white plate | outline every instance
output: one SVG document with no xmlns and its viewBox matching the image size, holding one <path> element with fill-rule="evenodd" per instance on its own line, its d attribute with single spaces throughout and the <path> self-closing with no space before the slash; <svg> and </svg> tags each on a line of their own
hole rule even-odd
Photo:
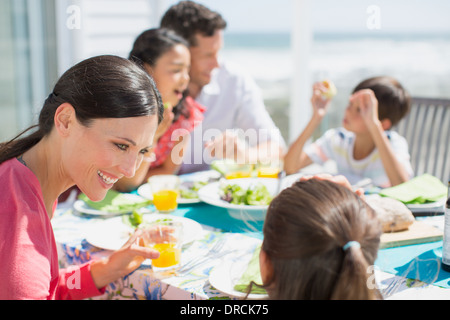
<svg viewBox="0 0 450 320">
<path fill-rule="evenodd" d="M 406 206 L 413 212 L 424 212 L 435 211 L 444 212 L 444 208 L 447 198 L 444 198 L 440 200 L 435 202 L 422 204 L 407 204 Z"/>
<path fill-rule="evenodd" d="M 222 263 L 213 268 L 210 274 L 209 279 L 210 284 L 216 289 L 221 292 L 231 297 L 242 298 L 246 298 L 246 293 L 234 290 L 234 286 L 239 280 L 242 275 L 245 271 L 252 256 L 250 253 L 245 259 L 240 259 L 236 261 L 226 260 Z M 248 299 L 253 300 L 257 300 L 266 299 L 268 296 L 265 294 L 249 294 Z"/>
<path fill-rule="evenodd" d="M 124 224 L 121 217 L 115 217 L 110 219 L 99 222 L 89 230 L 86 232 L 86 241 L 96 247 L 107 250 L 112 250 L 114 251 L 120 249 L 126 242 L 134 231 L 134 229 Z M 201 238 L 202 234 L 202 228 L 200 224 L 193 220 L 187 218 L 164 214 L 148 214 L 144 215 L 144 222 L 152 222 L 161 219 L 170 219 L 183 223 L 183 246 Z"/>
<path fill-rule="evenodd" d="M 88 205 L 85 201 L 81 200 L 76 200 L 73 205 L 74 209 L 79 212 L 82 213 L 92 215 L 104 216 L 108 216 L 124 214 L 124 212 L 111 212 L 101 211 L 93 208 L 89 206 Z M 137 195 L 133 194 L 124 194 L 127 198 L 133 201 L 140 202 L 144 200 L 143 198 Z"/>
<path fill-rule="evenodd" d="M 230 203 L 221 199 L 220 196 L 220 188 L 222 184 L 236 184 L 245 189 L 253 185 L 260 183 L 265 185 L 272 196 L 275 196 L 276 191 L 278 184 L 278 180 L 271 178 L 244 178 L 240 179 L 226 180 L 212 183 L 200 189 L 198 193 L 200 200 L 214 206 L 221 207 L 227 209 L 230 215 L 231 216 L 237 219 L 248 220 L 264 220 L 268 205 L 239 205 Z"/>
<path fill-rule="evenodd" d="M 180 176 L 181 183 L 186 182 L 207 181 L 212 178 L 213 179 L 219 179 L 221 174 L 214 170 L 209 170 Z M 139 195 L 149 200 L 153 200 L 153 195 L 151 190 L 151 186 L 147 183 L 139 187 L 137 191 Z M 191 199 L 185 198 L 178 198 L 177 201 L 178 204 L 194 204 L 202 201 L 198 198 Z"/>
</svg>

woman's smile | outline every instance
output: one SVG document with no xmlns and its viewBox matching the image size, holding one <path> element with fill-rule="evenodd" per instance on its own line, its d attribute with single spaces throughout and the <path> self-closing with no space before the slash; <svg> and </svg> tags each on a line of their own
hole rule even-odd
<svg viewBox="0 0 450 320">
<path fill-rule="evenodd" d="M 109 176 L 105 173 L 99 170 L 97 172 L 98 175 L 102 180 L 105 184 L 113 186 L 111 185 L 113 185 L 120 179 Z"/>
</svg>

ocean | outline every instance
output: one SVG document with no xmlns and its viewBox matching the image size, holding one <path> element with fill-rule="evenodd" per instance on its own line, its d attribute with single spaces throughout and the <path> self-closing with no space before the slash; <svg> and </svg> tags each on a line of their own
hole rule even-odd
<svg viewBox="0 0 450 320">
<path fill-rule="evenodd" d="M 327 78 L 332 80 L 337 85 L 338 93 L 333 102 L 329 114 L 322 124 L 320 129 L 314 136 L 318 136 L 328 128 L 339 126 L 350 94 L 355 86 L 364 79 L 379 75 L 389 75 L 398 79 L 412 96 L 443 98 L 450 98 L 450 35 L 366 35 L 344 34 L 315 34 L 312 42 L 309 65 L 311 83 Z M 260 34 L 250 33 L 225 33 L 225 45 L 222 55 L 225 59 L 234 62 L 249 72 L 254 78 L 262 90 L 268 111 L 280 129 L 285 139 L 289 142 L 289 127 L 288 112 L 292 84 L 294 55 L 291 49 L 291 37 L 289 33 Z"/>
</svg>

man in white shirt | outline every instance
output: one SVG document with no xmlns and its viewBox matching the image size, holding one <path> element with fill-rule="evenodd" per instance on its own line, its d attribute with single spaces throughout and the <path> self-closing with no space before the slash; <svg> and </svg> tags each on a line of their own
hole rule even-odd
<svg viewBox="0 0 450 320">
<path fill-rule="evenodd" d="M 279 131 L 265 108 L 261 92 L 252 78 L 237 67 L 219 60 L 219 53 L 223 46 L 223 31 L 226 27 L 226 22 L 220 15 L 197 3 L 190 1 L 182 1 L 168 9 L 161 21 L 161 27 L 173 29 L 190 42 L 191 60 L 190 82 L 188 90 L 189 95 L 206 108 L 204 121 L 190 134 L 191 142 L 184 155 L 180 174 L 208 169 L 212 160 L 216 158 L 230 158 L 242 163 L 251 163 L 277 161 L 282 158 L 286 145 Z"/>
</svg>

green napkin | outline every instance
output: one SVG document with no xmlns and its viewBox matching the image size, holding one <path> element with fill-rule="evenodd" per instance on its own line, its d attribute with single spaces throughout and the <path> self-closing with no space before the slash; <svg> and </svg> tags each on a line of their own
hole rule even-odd
<svg viewBox="0 0 450 320">
<path fill-rule="evenodd" d="M 392 187 L 384 189 L 380 192 L 380 195 L 398 200 L 406 204 L 423 204 L 429 202 L 435 202 L 447 196 L 447 187 L 437 178 L 429 174 L 425 174 L 414 178 L 402 184 Z"/>
<path fill-rule="evenodd" d="M 133 195 L 121 193 L 113 190 L 109 190 L 104 199 L 98 202 L 91 201 L 85 194 L 79 194 L 79 199 L 82 200 L 90 207 L 97 210 L 110 213 L 126 213 L 150 205 L 152 202 L 149 200 L 138 197 Z"/>
<path fill-rule="evenodd" d="M 259 245 L 254 252 L 252 257 L 245 271 L 238 282 L 234 285 L 234 290 L 241 292 L 247 293 L 249 284 L 253 281 L 257 284 L 262 284 L 261 273 L 260 275 L 259 259 L 259 255 L 261 247 Z M 265 294 L 267 293 L 265 289 L 253 285 L 250 293 L 257 294 Z"/>
</svg>

